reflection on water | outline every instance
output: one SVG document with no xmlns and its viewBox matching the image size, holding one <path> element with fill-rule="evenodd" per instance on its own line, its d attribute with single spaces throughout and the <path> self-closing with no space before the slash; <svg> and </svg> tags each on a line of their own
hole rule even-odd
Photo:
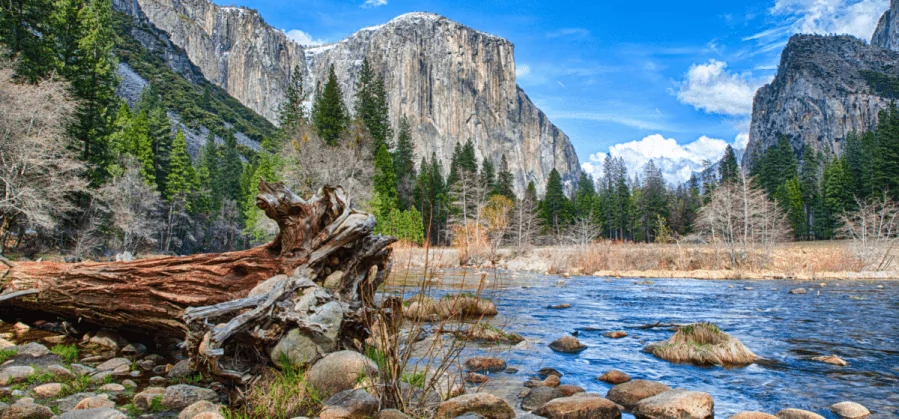
<svg viewBox="0 0 899 419">
<path fill-rule="evenodd" d="M 555 286 L 559 278 L 501 272 L 502 282 L 491 275 L 487 278 L 506 286 L 500 291 L 494 291 L 501 316 L 492 320 L 536 343 L 529 348 L 513 348 L 503 355 L 526 375 L 548 365 L 565 373 L 564 382 L 604 394 L 610 386 L 594 379 L 611 368 L 621 369 L 634 377 L 661 381 L 671 386 L 712 393 L 716 403 L 716 416 L 725 417 L 742 410 L 757 410 L 772 413 L 788 407 L 807 409 L 832 418 L 826 407 L 846 399 L 866 405 L 878 418 L 899 416 L 899 282 L 839 282 L 825 285 L 780 281 L 709 281 L 658 279 L 651 281 L 623 279 L 587 278 L 568 279 L 564 287 Z M 635 327 L 658 322 L 669 323 L 714 322 L 766 360 L 745 368 L 729 369 L 670 364 L 640 351 L 646 343 L 667 339 L 673 333 L 665 328 L 639 329 Z M 558 354 L 548 349 L 547 343 L 574 330 L 589 348 L 578 355 Z M 809 361 L 810 357 L 834 354 L 850 362 L 846 368 Z M 604 331 L 626 330 L 631 336 L 616 341 L 602 336 Z M 571 309 L 550 311 L 545 306 L 569 302 Z M 807 295 L 790 295 L 788 291 L 799 286 L 810 289 Z M 440 280 L 442 285 L 459 286 L 452 278 Z M 481 275 L 469 275 L 466 280 L 476 285 Z"/>
</svg>

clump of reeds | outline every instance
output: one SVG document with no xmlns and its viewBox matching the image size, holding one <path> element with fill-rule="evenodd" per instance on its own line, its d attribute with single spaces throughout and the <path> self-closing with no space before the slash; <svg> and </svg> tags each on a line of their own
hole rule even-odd
<svg viewBox="0 0 899 419">
<path fill-rule="evenodd" d="M 659 358 L 676 363 L 689 363 L 697 365 L 711 365 L 730 366 L 749 365 L 760 358 L 738 340 L 722 331 L 715 325 L 711 323 L 697 323 L 679 327 L 676 333 L 666 341 L 648 345 L 644 350 Z"/>
</svg>

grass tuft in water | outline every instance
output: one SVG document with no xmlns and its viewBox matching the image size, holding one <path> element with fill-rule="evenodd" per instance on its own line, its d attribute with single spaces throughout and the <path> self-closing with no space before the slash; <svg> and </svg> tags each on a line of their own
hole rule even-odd
<svg viewBox="0 0 899 419">
<path fill-rule="evenodd" d="M 660 358 L 674 363 L 689 363 L 697 365 L 717 365 L 726 366 L 749 365 L 760 358 L 735 338 L 721 331 L 719 327 L 711 323 L 697 323 L 680 327 L 674 335 L 666 341 L 649 345 L 645 350 Z"/>
</svg>

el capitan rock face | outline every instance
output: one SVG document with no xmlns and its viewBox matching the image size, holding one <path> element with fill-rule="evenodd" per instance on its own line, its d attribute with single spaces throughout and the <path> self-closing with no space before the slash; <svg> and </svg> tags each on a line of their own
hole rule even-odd
<svg viewBox="0 0 899 419">
<path fill-rule="evenodd" d="M 884 48 L 899 51 L 899 24 L 896 20 L 899 15 L 899 3 L 895 0 L 891 0 L 891 7 L 882 16 L 871 40 L 871 44 Z"/>
<path fill-rule="evenodd" d="M 490 157 L 496 164 L 504 154 L 515 177 L 516 191 L 521 194 L 529 181 L 534 181 L 540 193 L 551 170 L 555 167 L 565 180 L 575 180 L 580 169 L 578 158 L 567 136 L 551 123 L 516 84 L 513 44 L 505 39 L 483 33 L 435 14 L 413 13 L 403 15 L 383 25 L 364 29 L 338 43 L 314 47 L 304 47 L 288 39 L 282 31 L 270 27 L 255 10 L 235 7 L 221 7 L 205 0 L 115 0 L 115 8 L 135 16 L 143 15 L 158 28 L 168 33 L 173 43 L 182 49 L 209 81 L 225 89 L 243 104 L 271 121 L 275 120 L 293 69 L 299 66 L 307 90 L 326 79 L 328 68 L 333 64 L 350 109 L 354 101 L 353 91 L 363 59 L 367 58 L 373 68 L 384 76 L 392 119 L 396 122 L 404 115 L 410 119 L 418 158 L 435 153 L 447 168 L 455 143 L 471 139 L 476 147 L 478 158 Z"/>
</svg>

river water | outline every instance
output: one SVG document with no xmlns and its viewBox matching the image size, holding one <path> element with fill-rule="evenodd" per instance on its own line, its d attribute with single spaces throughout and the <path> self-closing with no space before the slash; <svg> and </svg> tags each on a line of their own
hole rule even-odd
<svg viewBox="0 0 899 419">
<path fill-rule="evenodd" d="M 558 286 L 559 278 L 507 273 L 500 275 L 505 286 L 484 293 L 497 301 L 500 315 L 490 321 L 525 337 L 528 342 L 510 349 L 474 347 L 466 355 L 489 351 L 508 360 L 509 366 L 518 368 L 522 377 L 543 367 L 552 367 L 564 373 L 563 383 L 580 385 L 589 391 L 605 394 L 611 386 L 595 379 L 612 367 L 626 372 L 633 377 L 660 381 L 672 387 L 708 392 L 715 398 L 717 417 L 725 417 L 742 410 L 755 410 L 773 413 L 792 406 L 832 417 L 827 407 L 840 401 L 855 401 L 869 408 L 875 417 L 899 417 L 899 282 L 874 282 L 846 281 L 826 284 L 786 281 L 726 281 L 663 279 L 652 280 L 592 278 L 567 279 L 564 286 Z M 713 322 L 766 360 L 743 368 L 700 367 L 670 363 L 640 351 L 646 343 L 664 340 L 674 333 L 667 328 L 637 329 L 641 325 L 657 323 L 689 323 L 700 321 Z M 576 355 L 555 353 L 546 346 L 553 340 L 575 330 L 588 349 Z M 809 360 L 817 355 L 837 355 L 849 362 L 849 366 L 838 367 Z M 604 332 L 623 329 L 631 336 L 615 340 L 604 337 Z M 789 289 L 807 287 L 808 295 L 791 295 Z M 550 310 L 547 305 L 572 304 L 568 310 Z"/>
</svg>

